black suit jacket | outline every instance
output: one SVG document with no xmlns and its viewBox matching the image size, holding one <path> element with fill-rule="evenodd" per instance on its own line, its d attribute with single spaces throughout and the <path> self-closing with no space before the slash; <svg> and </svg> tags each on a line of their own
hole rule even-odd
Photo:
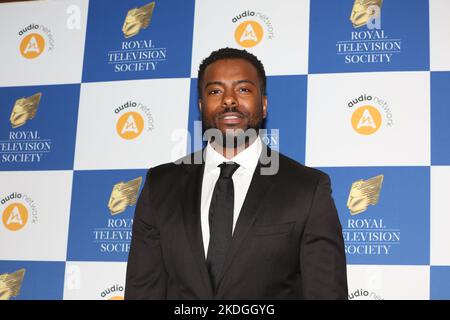
<svg viewBox="0 0 450 320">
<path fill-rule="evenodd" d="M 125 299 L 347 299 L 346 261 L 341 227 L 331 193 L 329 177 L 321 171 L 304 166 L 280 154 L 278 172 L 274 175 L 260 175 L 261 161 L 257 166 L 235 227 L 231 246 L 226 258 L 219 281 L 217 291 L 213 292 L 208 273 L 203 245 L 200 216 L 201 189 L 204 164 L 166 164 L 150 169 L 136 207 L 131 245 L 128 261 L 126 278 Z"/>
</svg>

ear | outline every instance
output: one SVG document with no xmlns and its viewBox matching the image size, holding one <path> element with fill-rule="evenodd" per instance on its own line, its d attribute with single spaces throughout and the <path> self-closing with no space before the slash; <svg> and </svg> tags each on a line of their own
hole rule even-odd
<svg viewBox="0 0 450 320">
<path fill-rule="evenodd" d="M 202 99 L 198 99 L 198 106 L 201 113 L 202 110 Z"/>
<path fill-rule="evenodd" d="M 268 100 L 266 95 L 265 94 L 262 98 L 262 105 L 263 111 L 262 109 L 263 115 L 263 119 L 265 119 L 267 115 L 267 110 Z"/>
</svg>

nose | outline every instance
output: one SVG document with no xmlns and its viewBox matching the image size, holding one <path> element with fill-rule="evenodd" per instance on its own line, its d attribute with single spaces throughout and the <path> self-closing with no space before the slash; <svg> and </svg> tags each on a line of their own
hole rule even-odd
<svg viewBox="0 0 450 320">
<path fill-rule="evenodd" d="M 223 107 L 226 108 L 234 106 L 237 106 L 237 100 L 235 94 L 233 90 L 227 90 L 224 92 L 223 101 Z"/>
</svg>

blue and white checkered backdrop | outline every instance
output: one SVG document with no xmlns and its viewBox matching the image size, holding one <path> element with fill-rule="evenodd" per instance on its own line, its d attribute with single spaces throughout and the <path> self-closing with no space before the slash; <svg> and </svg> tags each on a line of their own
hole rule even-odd
<svg viewBox="0 0 450 320">
<path fill-rule="evenodd" d="M 0 64 L 0 258 L 0 290 L 19 289 L 0 293 L 13 299 L 122 299 L 135 203 L 131 198 L 117 199 L 128 181 L 144 176 L 148 168 L 173 160 L 203 145 L 193 139 L 199 135 L 196 83 L 198 64 L 213 50 L 226 46 L 247 49 L 263 61 L 268 77 L 268 98 L 267 143 L 305 165 L 319 168 L 330 175 L 335 200 L 343 228 L 347 256 L 350 299 L 450 299 L 450 98 L 450 0 L 391 0 L 377 1 L 343 0 L 216 0 L 153 0 L 154 4 L 137 11 L 151 21 L 142 26 L 130 10 L 148 5 L 152 0 L 57 0 L 0 4 L 1 37 Z M 357 12 L 367 2 L 381 4 L 365 24 L 357 25 L 366 12 Z M 128 205 L 117 213 L 114 201 L 125 201 Z M 18 270 L 24 281 L 9 281 Z"/>
</svg>

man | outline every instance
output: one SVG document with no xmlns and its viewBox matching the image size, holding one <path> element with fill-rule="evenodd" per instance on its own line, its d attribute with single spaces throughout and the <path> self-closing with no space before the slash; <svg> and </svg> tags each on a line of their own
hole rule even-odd
<svg viewBox="0 0 450 320">
<path fill-rule="evenodd" d="M 177 162 L 163 165 L 150 169 L 136 208 L 130 252 L 128 261 L 125 294 L 126 299 L 347 299 L 346 262 L 341 227 L 331 194 L 330 181 L 327 175 L 317 170 L 306 167 L 270 149 L 263 144 L 256 131 L 267 114 L 266 78 L 263 66 L 255 56 L 243 50 L 225 48 L 214 52 L 201 63 L 198 76 L 199 104 L 205 129 L 211 131 L 204 153 L 206 159 L 199 164 L 191 164 L 200 156 L 203 161 L 202 150 Z M 274 161 L 277 167 L 271 174 L 263 173 L 269 164 L 267 159 Z"/>
</svg>

